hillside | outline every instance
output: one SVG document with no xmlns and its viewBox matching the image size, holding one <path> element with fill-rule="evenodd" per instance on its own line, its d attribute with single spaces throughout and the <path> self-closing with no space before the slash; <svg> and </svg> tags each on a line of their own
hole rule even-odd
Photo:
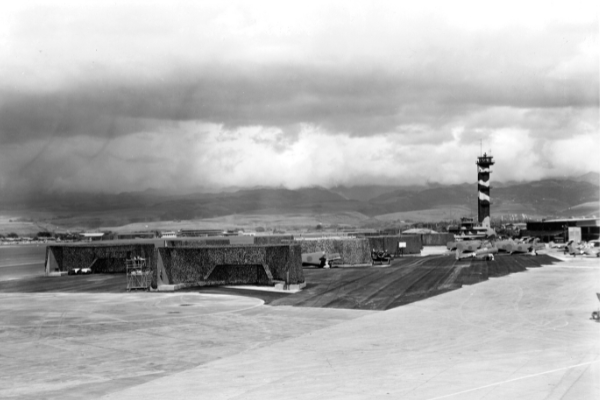
<svg viewBox="0 0 600 400">
<path fill-rule="evenodd" d="M 494 205 L 501 210 L 507 206 L 513 206 L 516 204 L 523 206 L 528 206 L 538 214 L 543 215 L 564 215 L 571 208 L 586 203 L 599 201 L 599 190 L 597 186 L 584 180 L 584 181 L 549 179 L 502 188 L 495 191 L 494 199 L 496 199 Z"/>
<path fill-rule="evenodd" d="M 596 186 L 600 186 L 600 174 L 599 174 L 595 172 L 589 172 L 585 174 L 574 178 L 574 180 L 581 182 L 587 182 L 592 184 Z"/>
<path fill-rule="evenodd" d="M 0 204 L 6 214 L 17 215 L 24 219 L 53 226 L 80 227 L 119 226 L 129 224 L 168 221 L 197 220 L 239 215 L 275 216 L 280 215 L 303 215 L 336 223 L 337 219 L 346 220 L 350 214 L 354 220 L 372 224 L 378 221 L 391 221 L 401 219 L 419 220 L 430 214 L 443 219 L 454 218 L 461 213 L 476 214 L 477 185 L 469 184 L 401 188 L 382 186 L 336 187 L 329 189 L 321 187 L 302 188 L 294 190 L 282 188 L 256 188 L 214 193 L 173 194 L 154 190 L 139 192 L 114 194 L 64 193 L 47 193 L 11 201 L 5 199 Z M 532 216 L 570 216 L 599 215 L 600 194 L 599 185 L 592 183 L 598 175 L 591 173 L 578 177 L 563 179 L 546 179 L 532 182 L 494 185 L 492 189 L 492 215 L 525 214 Z"/>
<path fill-rule="evenodd" d="M 526 214 L 536 216 L 569 216 L 574 208 L 586 203 L 587 207 L 579 207 L 580 211 L 593 209 L 593 204 L 597 204 L 600 199 L 599 187 L 584 179 L 580 180 L 570 179 L 547 179 L 501 187 L 492 186 L 492 214 Z M 371 204 L 377 204 L 387 209 L 388 213 L 456 207 L 463 205 L 475 209 L 477 201 L 477 193 L 476 184 L 462 184 L 426 189 L 417 192 L 401 190 L 384 194 L 371 200 Z"/>
<path fill-rule="evenodd" d="M 407 186 L 403 187 L 395 186 L 369 185 L 361 185 L 357 186 L 337 186 L 330 189 L 333 192 L 341 195 L 348 200 L 369 201 L 382 195 L 383 195 L 401 190 L 406 191 L 419 191 L 425 188 L 422 186 Z"/>
</svg>

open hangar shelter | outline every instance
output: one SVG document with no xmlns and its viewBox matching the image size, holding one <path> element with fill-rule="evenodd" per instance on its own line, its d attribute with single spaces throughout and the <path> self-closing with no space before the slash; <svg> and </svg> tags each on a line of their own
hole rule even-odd
<svg viewBox="0 0 600 400">
<path fill-rule="evenodd" d="M 159 284 L 191 286 L 205 285 L 251 284 L 262 285 L 273 285 L 278 282 L 295 285 L 304 283 L 304 279 L 300 249 L 300 245 L 280 244 L 278 245 L 242 245 L 220 246 L 186 247 L 166 247 L 158 249 L 158 270 Z"/>
<path fill-rule="evenodd" d="M 343 266 L 364 266 L 372 264 L 371 250 L 385 250 L 397 256 L 411 254 L 415 255 L 420 253 L 423 248 L 424 236 L 447 236 L 445 235 L 375 235 L 349 234 L 343 233 L 334 235 L 325 233 L 316 235 L 275 235 L 253 236 L 235 236 L 208 238 L 204 237 L 184 237 L 166 240 L 163 246 L 168 248 L 195 247 L 200 247 L 208 245 L 246 245 L 250 244 L 259 245 L 290 244 L 299 244 L 303 253 L 309 253 L 323 251 L 327 253 L 339 253 Z M 399 243 L 403 243 L 403 247 L 399 247 Z"/>
<path fill-rule="evenodd" d="M 63 272 L 72 273 L 74 270 L 82 268 L 90 268 L 93 272 L 100 273 L 125 273 L 126 269 L 126 260 L 136 257 L 140 257 L 146 259 L 147 265 L 151 268 L 156 269 L 156 247 L 154 243 L 150 242 L 133 242 L 127 243 L 119 242 L 91 243 L 82 244 L 54 245 L 48 246 L 46 250 L 46 260 L 45 265 L 46 275 L 55 272 Z"/>
<path fill-rule="evenodd" d="M 272 285 L 278 281 L 288 284 L 304 284 L 299 245 L 291 244 L 267 245 L 207 245 L 202 242 L 196 247 L 165 247 L 166 241 L 154 240 L 127 243 L 119 242 L 111 242 L 94 244 L 54 245 L 47 247 L 45 265 L 46 274 L 71 274 L 82 268 L 88 268 L 94 273 L 126 273 L 126 260 L 138 257 L 145 259 L 147 268 L 152 272 L 151 284 L 153 288 L 172 290 L 183 287 L 201 285 L 240 284 L 249 284 Z"/>
<path fill-rule="evenodd" d="M 108 259 L 124 260 L 131 257 L 139 257 L 151 259 L 147 250 L 140 250 L 145 246 L 152 248 L 193 248 L 209 246 L 261 246 L 282 244 L 287 245 L 300 245 L 303 251 L 327 251 L 340 253 L 342 257 L 346 255 L 348 265 L 370 263 L 370 250 L 386 250 L 395 255 L 400 255 L 400 242 L 404 245 L 402 249 L 402 254 L 419 254 L 425 245 L 434 245 L 438 243 L 431 243 L 433 237 L 444 237 L 447 235 L 396 235 L 317 237 L 311 238 L 293 235 L 271 235 L 267 236 L 191 237 L 167 238 L 138 238 L 70 244 L 57 244 L 48 246 L 46 261 L 46 273 L 57 271 L 67 272 L 74 268 L 91 268 L 93 263 L 96 259 L 95 272 L 101 272 L 100 265 Z M 125 272 L 124 262 L 119 262 L 103 272 Z"/>
</svg>

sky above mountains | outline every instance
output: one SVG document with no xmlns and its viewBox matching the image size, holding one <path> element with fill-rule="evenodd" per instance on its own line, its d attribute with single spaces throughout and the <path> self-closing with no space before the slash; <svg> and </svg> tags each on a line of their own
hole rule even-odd
<svg viewBox="0 0 600 400">
<path fill-rule="evenodd" d="M 41 190 L 68 190 L 119 192 L 152 188 L 186 190 L 200 186 L 209 187 L 272 185 L 293 188 L 311 185 L 457 183 L 476 180 L 475 159 L 483 149 L 496 157 L 493 179 L 507 181 L 582 174 L 600 170 L 598 12 L 595 2 L 429 2 L 409 6 L 390 1 L 248 2 L 119 2 L 17 1 L 7 4 L 0 16 L 0 188 L 5 193 L 34 193 Z"/>
</svg>

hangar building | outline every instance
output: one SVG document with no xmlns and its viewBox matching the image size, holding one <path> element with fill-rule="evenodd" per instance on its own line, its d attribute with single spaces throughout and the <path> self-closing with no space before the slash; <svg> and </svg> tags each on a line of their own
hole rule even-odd
<svg viewBox="0 0 600 400">
<path fill-rule="evenodd" d="M 587 241 L 598 239 L 600 238 L 600 218 L 582 218 L 578 219 L 572 218 L 567 219 L 554 219 L 532 222 L 527 222 L 527 229 L 521 232 L 521 236 L 528 236 L 539 237 L 543 242 L 556 241 L 565 241 L 580 235 L 580 240 Z"/>
</svg>

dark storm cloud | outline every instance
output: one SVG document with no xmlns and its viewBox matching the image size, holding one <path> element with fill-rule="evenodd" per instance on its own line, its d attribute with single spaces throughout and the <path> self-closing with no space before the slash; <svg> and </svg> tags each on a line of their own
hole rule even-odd
<svg viewBox="0 0 600 400">
<path fill-rule="evenodd" d="M 0 187 L 69 188 L 116 191 L 149 186 L 183 187 L 206 181 L 216 185 L 283 184 L 290 186 L 365 181 L 415 179 L 417 183 L 438 172 L 435 165 L 444 165 L 451 180 L 472 169 L 471 161 L 457 162 L 457 152 L 478 152 L 480 139 L 494 144 L 494 149 L 509 165 L 518 165 L 510 179 L 522 179 L 533 170 L 536 177 L 554 173 L 553 169 L 598 169 L 589 156 L 598 142 L 598 20 L 570 3 L 560 7 L 533 6 L 519 2 L 485 5 L 446 3 L 405 5 L 352 2 L 277 5 L 271 2 L 205 2 L 177 8 L 161 1 L 120 5 L 52 4 L 46 7 L 19 6 L 0 15 Z M 328 150 L 327 164 L 320 162 L 324 148 Z M 575 157 L 585 160 L 573 167 Z"/>
<path fill-rule="evenodd" d="M 114 137 L 142 130 L 146 127 L 153 126 L 147 120 L 125 116 L 119 108 L 123 105 L 124 98 L 119 88 L 110 88 L 110 94 L 101 93 L 102 88 L 94 87 L 81 90 L 66 90 L 58 93 L 44 94 L 29 94 L 5 92 L 1 94 L 4 100 L 0 110 L 0 141 L 5 142 L 17 142 L 40 138 L 56 137 L 66 137 L 79 135 L 102 136 Z M 132 93 L 126 96 L 125 103 L 139 101 Z M 96 95 L 89 93 L 88 89 L 92 90 Z"/>
<path fill-rule="evenodd" d="M 524 77 L 499 76 L 487 82 L 476 76 L 471 79 L 453 80 L 452 75 L 460 75 L 455 66 L 449 65 L 441 75 L 437 66 L 408 74 L 395 74 L 383 69 L 351 72 L 323 68 L 280 65 L 238 69 L 230 66 L 203 67 L 196 70 L 180 70 L 155 81 L 120 82 L 113 79 L 98 83 L 83 83 L 75 87 L 44 94 L 4 92 L 0 115 L 0 141 L 5 142 L 21 141 L 39 137 L 84 135 L 97 136 L 118 136 L 155 128 L 158 124 L 186 120 L 200 120 L 235 127 L 254 125 L 271 126 L 288 126 L 300 123 L 314 124 L 334 132 L 346 132 L 359 136 L 394 131 L 398 125 L 422 123 L 435 127 L 478 107 L 552 108 L 561 107 L 586 107 L 598 104 L 598 86 L 580 79 L 559 80 L 531 75 Z"/>
</svg>

